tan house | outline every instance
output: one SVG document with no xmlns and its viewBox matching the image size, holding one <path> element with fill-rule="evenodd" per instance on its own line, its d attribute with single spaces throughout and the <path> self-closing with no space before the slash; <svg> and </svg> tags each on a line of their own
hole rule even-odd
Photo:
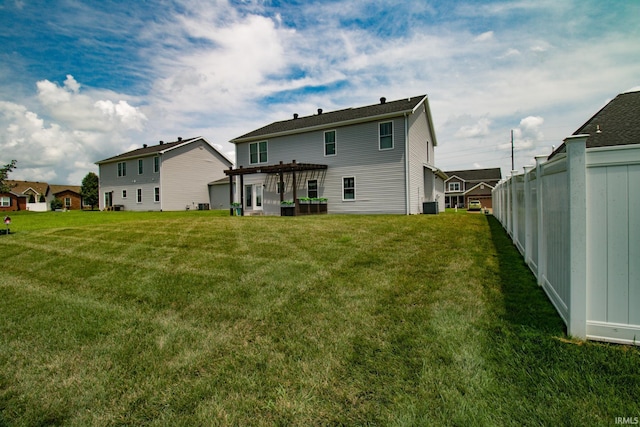
<svg viewBox="0 0 640 427">
<path fill-rule="evenodd" d="M 446 207 L 451 208 L 457 207 L 462 208 L 468 206 L 469 200 L 479 200 L 483 208 L 492 208 L 492 190 L 502 178 L 500 168 L 493 168 L 489 169 L 461 170 L 445 172 L 449 178 L 445 182 L 445 203 Z"/>
</svg>

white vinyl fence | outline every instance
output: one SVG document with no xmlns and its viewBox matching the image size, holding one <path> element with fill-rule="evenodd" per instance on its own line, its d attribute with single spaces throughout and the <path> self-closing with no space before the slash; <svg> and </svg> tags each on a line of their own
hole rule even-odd
<svg viewBox="0 0 640 427">
<path fill-rule="evenodd" d="M 566 138 L 566 151 L 547 161 L 545 156 L 536 156 L 536 166 L 526 167 L 521 175 L 514 171 L 511 176 L 497 185 L 493 191 L 494 215 L 506 230 L 567 326 L 568 334 L 578 338 L 640 345 L 640 144 L 586 149 L 587 134 Z"/>
</svg>

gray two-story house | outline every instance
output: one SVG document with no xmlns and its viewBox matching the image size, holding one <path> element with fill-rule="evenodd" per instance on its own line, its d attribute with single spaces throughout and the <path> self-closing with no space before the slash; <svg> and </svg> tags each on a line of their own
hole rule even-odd
<svg viewBox="0 0 640 427">
<path fill-rule="evenodd" d="M 223 170 L 230 168 L 233 163 L 202 137 L 186 139 L 180 138 L 176 141 L 149 146 L 145 144 L 140 148 L 96 162 L 99 167 L 100 209 L 119 209 L 139 211 L 170 211 L 208 208 L 210 203 L 209 183 L 225 176 Z"/>
<path fill-rule="evenodd" d="M 431 202 L 437 211 L 444 211 L 444 173 L 435 167 L 434 148 L 437 143 L 427 96 L 422 95 L 388 102 L 383 97 L 377 104 L 328 112 L 318 109 L 317 114 L 301 117 L 296 114 L 289 120 L 275 122 L 231 140 L 236 145 L 236 169 L 224 171 L 233 182 L 229 189 L 237 188 L 236 194 L 231 194 L 229 199 L 241 203 L 245 214 L 280 214 L 281 201 L 304 198 L 327 199 L 327 212 L 332 213 L 381 213 L 414 214 L 423 212 L 424 202 Z"/>
</svg>

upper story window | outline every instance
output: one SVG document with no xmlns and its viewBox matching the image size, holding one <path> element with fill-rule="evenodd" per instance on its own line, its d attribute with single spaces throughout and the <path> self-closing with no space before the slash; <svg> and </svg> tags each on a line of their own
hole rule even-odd
<svg viewBox="0 0 640 427">
<path fill-rule="evenodd" d="M 126 176 L 126 162 L 119 162 L 117 168 L 118 166 L 118 177 L 122 177 Z"/>
<path fill-rule="evenodd" d="M 143 174 L 144 172 L 144 164 L 143 159 L 139 159 L 138 162 L 138 174 Z"/>
<path fill-rule="evenodd" d="M 250 161 L 251 164 L 263 163 L 267 163 L 267 141 L 260 142 L 252 143 L 249 145 Z"/>
<path fill-rule="evenodd" d="M 331 130 L 333 131 L 328 131 L 324 132 L 324 156 L 331 156 L 336 155 L 336 130 Z"/>
<path fill-rule="evenodd" d="M 448 191 L 453 192 L 457 192 L 461 191 L 460 188 L 460 182 L 449 182 L 448 185 Z"/>
<path fill-rule="evenodd" d="M 379 149 L 384 150 L 393 149 L 393 122 L 384 122 L 379 124 Z"/>
<path fill-rule="evenodd" d="M 159 167 L 160 161 L 159 163 L 159 158 L 160 157 L 156 156 L 154 158 L 154 173 L 158 173 L 159 171 Z"/>
</svg>

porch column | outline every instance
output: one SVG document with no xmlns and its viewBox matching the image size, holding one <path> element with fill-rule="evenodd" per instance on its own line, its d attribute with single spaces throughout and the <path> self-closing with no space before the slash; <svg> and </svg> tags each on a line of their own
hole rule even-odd
<svg viewBox="0 0 640 427">
<path fill-rule="evenodd" d="M 280 202 L 283 202 L 284 200 L 284 186 L 283 173 L 282 169 L 283 161 L 280 161 L 281 169 L 280 167 L 279 174 L 279 184 Z"/>
<path fill-rule="evenodd" d="M 296 214 L 297 215 L 299 215 L 299 208 L 297 198 L 297 183 L 296 176 L 295 167 L 292 170 L 293 191 L 293 197 Z M 296 160 L 293 160 L 292 162 L 294 166 L 295 166 Z"/>
<path fill-rule="evenodd" d="M 244 178 L 243 180 L 244 175 L 240 173 L 240 206 L 241 216 L 244 216 Z M 240 166 L 240 169 L 242 169 L 242 166 Z"/>
<path fill-rule="evenodd" d="M 229 204 L 230 216 L 233 216 L 233 209 L 232 205 L 233 201 L 233 175 L 229 174 L 229 186 L 230 190 L 229 195 Z M 231 170 L 234 168 L 230 167 L 229 170 Z"/>
</svg>

